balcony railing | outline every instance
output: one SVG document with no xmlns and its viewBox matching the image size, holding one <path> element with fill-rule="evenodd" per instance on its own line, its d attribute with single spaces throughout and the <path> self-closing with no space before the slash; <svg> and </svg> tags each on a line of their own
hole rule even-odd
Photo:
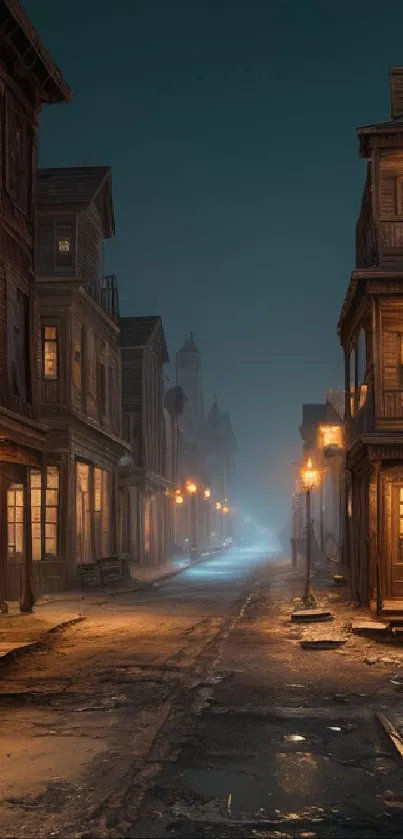
<svg viewBox="0 0 403 839">
<path fill-rule="evenodd" d="M 116 275 L 107 275 L 101 278 L 101 305 L 106 313 L 115 320 L 118 320 L 119 316 L 119 301 Z"/>
<path fill-rule="evenodd" d="M 100 278 L 99 285 L 95 288 L 86 285 L 86 290 L 95 301 L 101 306 L 105 313 L 116 321 L 119 319 L 119 301 L 116 275 L 107 275 Z"/>
</svg>

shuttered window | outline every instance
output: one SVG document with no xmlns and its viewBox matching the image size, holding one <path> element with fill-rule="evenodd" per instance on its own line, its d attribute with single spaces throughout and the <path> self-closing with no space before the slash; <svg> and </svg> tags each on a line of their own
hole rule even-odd
<svg viewBox="0 0 403 839">
<path fill-rule="evenodd" d="M 382 348 L 383 384 L 384 390 L 393 390 L 403 388 L 403 337 L 402 333 L 395 331 L 386 331 L 383 333 Z"/>
</svg>

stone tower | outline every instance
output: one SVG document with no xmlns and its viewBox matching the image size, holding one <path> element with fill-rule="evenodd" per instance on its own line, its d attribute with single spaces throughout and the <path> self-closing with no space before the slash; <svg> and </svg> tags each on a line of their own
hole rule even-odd
<svg viewBox="0 0 403 839">
<path fill-rule="evenodd" d="M 204 412 L 201 365 L 201 355 L 194 341 L 193 333 L 191 331 L 185 338 L 185 342 L 181 348 L 176 354 L 176 384 L 182 388 L 185 399 L 184 412 L 182 418 L 182 424 L 184 432 L 190 438 L 198 439 L 203 430 L 204 416 Z"/>
</svg>

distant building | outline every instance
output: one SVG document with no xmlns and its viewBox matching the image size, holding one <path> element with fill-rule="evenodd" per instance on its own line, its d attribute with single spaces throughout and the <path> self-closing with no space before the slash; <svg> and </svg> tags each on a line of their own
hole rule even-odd
<svg viewBox="0 0 403 839">
<path fill-rule="evenodd" d="M 311 458 L 314 466 L 321 470 L 321 479 L 320 488 L 313 493 L 311 504 L 313 531 L 318 546 L 327 555 L 334 559 L 340 559 L 341 555 L 344 450 L 343 443 L 343 409 L 341 402 L 342 391 L 328 391 L 325 403 L 313 404 L 304 404 L 302 408 L 302 423 L 300 427 L 300 433 L 302 440 L 302 463 Z M 298 480 L 292 503 L 292 538 L 301 545 L 306 533 L 306 518 L 304 494 L 299 491 Z"/>
<path fill-rule="evenodd" d="M 184 394 L 184 410 L 179 422 L 182 432 L 181 485 L 185 486 L 186 481 L 190 479 L 196 482 L 198 487 L 196 502 L 196 540 L 199 547 L 222 543 L 223 538 L 232 534 L 231 491 L 235 466 L 236 442 L 229 414 L 220 412 L 216 398 L 207 416 L 204 412 L 204 403 L 201 354 L 191 332 L 176 355 L 176 380 Z M 178 512 L 178 528 L 180 521 L 181 540 L 190 539 L 191 522 L 190 509 L 190 502 L 185 493 L 183 506 Z M 206 490 L 210 495 L 204 497 Z"/>
<path fill-rule="evenodd" d="M 34 478 L 39 473 L 46 481 L 46 426 L 40 422 L 40 368 L 38 338 L 38 315 L 35 298 L 34 264 L 35 226 L 36 138 L 42 105 L 71 101 L 70 90 L 17 0 L 0 0 L 1 25 L 1 79 L 0 92 L 2 147 L 0 246 L 0 498 L 2 525 L 0 529 L 0 605 L 7 600 L 20 600 L 23 610 L 30 610 L 33 602 L 32 579 L 37 593 L 43 589 L 46 567 L 33 562 L 36 552 L 36 525 L 37 495 Z M 39 509 L 45 502 L 44 494 L 39 500 Z"/>
<path fill-rule="evenodd" d="M 169 359 L 161 318 L 157 316 L 120 318 L 120 342 L 122 357 L 122 389 L 124 434 L 132 449 L 132 459 L 122 463 L 120 471 L 120 487 L 125 492 L 126 548 L 133 560 L 145 565 L 158 565 L 168 557 L 172 538 L 172 478 L 178 467 L 176 461 L 177 456 L 176 441 L 172 441 L 172 447 L 169 451 L 170 464 L 167 464 L 167 419 L 164 402 L 164 366 Z"/>
</svg>

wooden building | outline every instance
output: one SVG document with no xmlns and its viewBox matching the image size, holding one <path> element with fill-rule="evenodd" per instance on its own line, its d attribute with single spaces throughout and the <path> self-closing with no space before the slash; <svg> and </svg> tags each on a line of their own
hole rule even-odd
<svg viewBox="0 0 403 839">
<path fill-rule="evenodd" d="M 36 150 L 36 140 L 42 103 L 70 102 L 70 91 L 17 0 L 0 0 L 0 120 L 1 130 L 0 155 L 0 195 L 1 207 L 0 232 L 0 470 L 0 604 L 9 599 L 20 600 L 23 610 L 32 608 L 32 557 L 35 547 L 30 514 L 38 474 L 45 480 L 45 451 L 46 429 L 40 420 L 40 383 L 36 352 L 37 326 L 34 273 Z"/>
<path fill-rule="evenodd" d="M 157 565 L 167 559 L 172 537 L 172 483 L 167 476 L 166 453 L 166 418 L 164 406 L 164 366 L 169 359 L 161 318 L 157 316 L 120 318 L 120 342 L 122 361 L 122 392 L 124 436 L 131 446 L 132 454 L 121 461 L 120 482 L 124 512 L 125 530 L 123 547 L 134 561 L 146 566 Z"/>
<path fill-rule="evenodd" d="M 367 161 L 367 175 L 357 227 L 356 268 L 353 272 L 340 317 L 339 332 L 345 356 L 346 406 L 346 506 L 345 553 L 353 595 L 359 603 L 370 604 L 380 615 L 403 616 L 403 120 L 403 67 L 391 70 L 391 120 L 358 129 L 360 157 Z"/>
<path fill-rule="evenodd" d="M 34 566 L 42 569 L 43 587 L 56 589 L 105 581 L 108 574 L 119 575 L 118 484 L 118 461 L 131 449 L 122 436 L 121 399 L 121 369 L 118 339 L 118 301 L 116 277 L 102 275 L 102 243 L 114 235 L 114 220 L 111 173 L 108 167 L 39 169 L 37 188 L 37 290 L 40 310 L 41 340 L 37 363 L 40 373 L 40 393 L 42 417 L 48 428 L 45 474 L 36 473 L 32 501 L 33 558 Z"/>
</svg>

